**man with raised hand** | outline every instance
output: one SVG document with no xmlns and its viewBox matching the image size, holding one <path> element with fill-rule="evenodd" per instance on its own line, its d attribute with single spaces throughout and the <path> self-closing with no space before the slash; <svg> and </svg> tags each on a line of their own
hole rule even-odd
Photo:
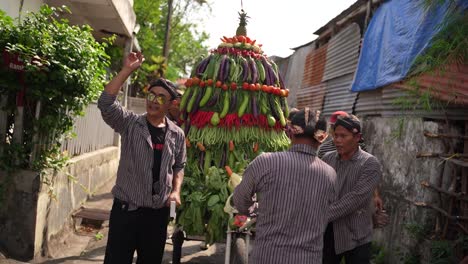
<svg viewBox="0 0 468 264">
<path fill-rule="evenodd" d="M 117 100 L 117 96 L 122 85 L 131 74 L 140 67 L 144 60 L 142 53 L 130 53 L 125 60 L 123 68 L 106 86 L 98 101 L 98 106 L 105 122 L 121 135 L 121 155 L 117 175 L 116 183 L 112 190 L 114 201 L 110 217 L 108 239 L 104 263 L 132 263 L 134 252 L 137 251 L 137 263 L 161 263 L 167 236 L 167 227 L 169 220 L 169 205 L 171 200 L 180 205 L 180 195 L 186 159 L 186 151 L 184 141 L 184 133 L 180 128 L 166 117 L 167 112 L 171 103 L 177 96 L 174 85 L 169 81 L 161 78 L 151 83 L 146 99 L 146 113 L 139 115 L 124 109 Z"/>
</svg>

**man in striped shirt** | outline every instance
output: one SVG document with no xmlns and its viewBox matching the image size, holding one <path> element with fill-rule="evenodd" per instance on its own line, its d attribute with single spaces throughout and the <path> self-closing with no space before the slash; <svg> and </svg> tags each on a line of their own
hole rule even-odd
<svg viewBox="0 0 468 264">
<path fill-rule="evenodd" d="M 116 183 L 112 190 L 114 201 L 110 217 L 108 240 L 104 263 L 132 263 L 134 252 L 138 252 L 137 263 L 161 263 L 167 235 L 167 225 L 169 221 L 169 203 L 173 201 L 180 205 L 180 191 L 183 179 L 186 154 L 183 131 L 165 116 L 171 103 L 176 97 L 175 87 L 167 80 L 159 79 L 151 83 L 147 97 L 147 113 L 138 115 L 123 108 L 116 99 L 121 86 L 133 71 L 137 70 L 143 62 L 144 58 L 141 53 L 130 53 L 126 59 L 122 69 L 106 86 L 97 103 L 105 122 L 121 135 L 121 154 Z"/>
<path fill-rule="evenodd" d="M 252 197 L 256 193 L 259 202 L 255 244 L 252 254 L 252 263 L 259 264 L 283 264 L 287 263 L 302 264 L 318 264 L 322 262 L 323 235 L 328 221 L 327 215 L 330 204 L 334 201 L 335 195 L 334 189 L 336 174 L 332 168 L 315 156 L 318 145 L 326 138 L 326 121 L 319 118 L 319 114 L 311 112 L 307 108 L 297 113 L 292 119 L 290 126 L 292 137 L 292 146 L 288 151 L 272 153 L 264 153 L 251 162 L 244 172 L 242 182 L 236 187 L 233 197 L 234 206 L 245 215 L 253 204 Z"/>
<path fill-rule="evenodd" d="M 340 117 L 350 116 L 346 112 L 342 111 L 335 111 L 331 116 L 329 120 L 329 136 L 319 147 L 317 154 L 318 158 L 322 158 L 326 153 L 331 152 L 337 150 L 333 141 L 333 137 L 334 133 L 332 128 L 336 121 L 339 115 Z M 378 188 L 374 189 L 374 201 L 376 209 L 380 212 L 382 212 L 384 208 L 383 207 L 383 201 L 380 195 Z M 362 150 L 367 152 L 367 150 L 361 135 L 361 139 L 359 142 L 359 146 Z M 377 222 L 374 226 L 380 226 Z M 386 225 L 385 221 L 382 225 Z"/>
<path fill-rule="evenodd" d="M 372 195 L 382 175 L 380 162 L 374 156 L 360 149 L 359 144 L 361 137 L 361 127 L 360 122 L 355 116 L 339 116 L 332 128 L 334 132 L 334 142 L 337 149 L 324 155 L 323 160 L 335 169 L 337 176 L 337 185 L 338 200 L 332 204 L 329 210 L 328 219 L 330 223 L 327 227 L 324 238 L 324 264 L 339 264 L 344 257 L 347 264 L 361 264 L 370 263 L 370 251 L 373 226 L 372 221 L 372 215 L 375 209 L 372 199 Z"/>
</svg>

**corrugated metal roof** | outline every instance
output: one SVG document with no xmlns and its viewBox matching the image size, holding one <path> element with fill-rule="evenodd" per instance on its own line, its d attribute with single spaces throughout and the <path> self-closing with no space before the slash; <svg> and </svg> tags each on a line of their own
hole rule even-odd
<svg viewBox="0 0 468 264">
<path fill-rule="evenodd" d="M 416 87 L 410 84 L 414 81 L 420 91 L 427 91 L 431 92 L 432 96 L 444 101 L 456 104 L 464 105 L 468 105 L 468 65 L 460 64 L 452 64 L 441 70 L 431 73 L 426 73 L 407 81 L 396 84 L 393 86 L 405 89 L 413 89 Z"/>
<path fill-rule="evenodd" d="M 363 92 L 358 93 L 356 101 L 354 108 L 354 114 L 360 117 L 381 115 L 382 106 L 382 88 L 374 90 Z"/>
<path fill-rule="evenodd" d="M 325 70 L 322 81 L 326 81 L 347 74 L 353 73 L 356 69 L 358 61 L 361 37 L 359 24 L 353 23 L 340 32 L 329 41 L 328 46 L 326 59 Z"/>
<path fill-rule="evenodd" d="M 446 102 L 437 102 L 433 100 L 428 101 L 430 106 L 430 108 L 422 106 L 427 103 L 421 99 L 424 97 L 418 96 L 413 96 L 406 91 L 394 86 L 390 86 L 382 89 L 382 116 L 387 117 L 406 115 L 409 116 L 417 116 L 435 119 L 440 119 L 445 120 L 446 118 L 450 120 L 468 120 L 468 107 L 459 105 L 450 104 Z"/>
<path fill-rule="evenodd" d="M 351 83 L 353 79 L 353 74 L 349 74 L 327 81 L 326 84 L 326 93 L 324 102 L 323 115 L 326 116 L 330 116 L 334 112 L 340 110 L 348 112 L 352 112 L 357 93 L 350 93 Z"/>
<path fill-rule="evenodd" d="M 301 108 L 308 107 L 314 110 L 322 110 L 325 94 L 326 85 L 327 84 L 323 83 L 318 85 L 306 88 L 304 88 L 298 91 L 297 96 L 297 108 Z"/>
</svg>

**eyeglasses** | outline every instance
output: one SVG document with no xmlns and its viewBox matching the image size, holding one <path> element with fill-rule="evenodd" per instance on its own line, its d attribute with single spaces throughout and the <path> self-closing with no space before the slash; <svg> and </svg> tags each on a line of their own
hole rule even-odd
<svg viewBox="0 0 468 264">
<path fill-rule="evenodd" d="M 147 100 L 150 102 L 159 104 L 161 105 L 167 103 L 168 100 L 166 96 L 162 94 L 155 94 L 151 92 L 147 94 Z"/>
</svg>

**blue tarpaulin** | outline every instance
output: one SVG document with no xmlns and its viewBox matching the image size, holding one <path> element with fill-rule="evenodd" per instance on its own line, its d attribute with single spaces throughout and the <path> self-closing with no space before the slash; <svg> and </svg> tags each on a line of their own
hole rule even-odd
<svg viewBox="0 0 468 264">
<path fill-rule="evenodd" d="M 371 90 L 402 80 L 406 77 L 414 61 L 430 44 L 431 39 L 438 31 L 449 9 L 449 1 L 445 1 L 445 4 L 429 9 L 424 8 L 421 0 L 393 0 L 384 3 L 375 13 L 365 33 L 358 65 L 351 90 L 355 92 Z M 468 1 L 464 0 L 458 2 L 465 10 L 467 5 Z"/>
</svg>

